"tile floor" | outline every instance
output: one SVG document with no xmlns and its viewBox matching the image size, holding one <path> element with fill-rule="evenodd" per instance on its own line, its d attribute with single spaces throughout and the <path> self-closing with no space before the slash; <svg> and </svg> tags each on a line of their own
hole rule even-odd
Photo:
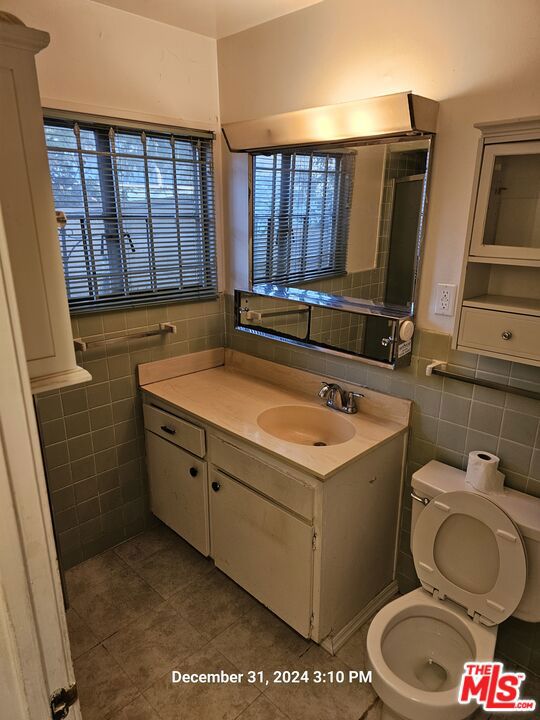
<svg viewBox="0 0 540 720">
<path fill-rule="evenodd" d="M 369 685 L 272 685 L 264 688 L 254 684 L 191 685 L 170 683 L 171 669 L 187 672 L 240 672 L 281 669 L 334 670 L 367 669 L 365 644 L 367 624 L 333 657 L 293 631 L 165 526 L 161 525 L 69 570 L 66 577 L 70 601 L 67 617 L 76 674 L 84 720 L 280 720 L 380 720 L 380 703 Z"/>
</svg>

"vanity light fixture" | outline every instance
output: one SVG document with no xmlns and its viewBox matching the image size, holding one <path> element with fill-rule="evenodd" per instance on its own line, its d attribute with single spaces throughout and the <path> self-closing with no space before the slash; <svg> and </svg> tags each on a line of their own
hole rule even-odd
<svg viewBox="0 0 540 720">
<path fill-rule="evenodd" d="M 332 105 L 304 109 L 247 121 L 233 122 L 223 125 L 222 130 L 230 150 L 234 152 L 247 152 L 271 148 L 342 142 L 347 143 L 382 138 L 431 134 L 437 130 L 438 102 L 407 92 L 393 94 Z"/>
</svg>

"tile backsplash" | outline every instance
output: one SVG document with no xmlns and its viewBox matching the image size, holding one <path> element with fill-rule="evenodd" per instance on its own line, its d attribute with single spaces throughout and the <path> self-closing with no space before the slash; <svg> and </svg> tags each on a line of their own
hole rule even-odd
<svg viewBox="0 0 540 720">
<path fill-rule="evenodd" d="M 77 361 L 92 374 L 92 381 L 85 385 L 39 395 L 36 402 L 54 522 L 62 565 L 66 569 L 142 531 L 149 519 L 145 469 L 143 424 L 135 371 L 138 364 L 224 345 L 223 298 L 200 303 L 177 303 L 130 310 L 77 316 L 72 319 L 73 336 L 91 340 L 117 337 L 153 329 L 161 322 L 173 322 L 178 333 L 95 346 L 78 355 Z"/>
</svg>

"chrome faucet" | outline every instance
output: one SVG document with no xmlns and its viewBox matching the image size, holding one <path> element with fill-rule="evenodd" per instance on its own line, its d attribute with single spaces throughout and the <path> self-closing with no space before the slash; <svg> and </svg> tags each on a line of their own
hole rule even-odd
<svg viewBox="0 0 540 720">
<path fill-rule="evenodd" d="M 335 383 L 330 383 L 326 381 L 322 381 L 321 388 L 318 393 L 319 397 L 326 399 L 326 405 L 331 408 L 349 414 L 355 414 L 358 410 L 355 398 L 365 397 L 362 393 L 351 391 L 345 391 L 342 387 Z"/>
</svg>

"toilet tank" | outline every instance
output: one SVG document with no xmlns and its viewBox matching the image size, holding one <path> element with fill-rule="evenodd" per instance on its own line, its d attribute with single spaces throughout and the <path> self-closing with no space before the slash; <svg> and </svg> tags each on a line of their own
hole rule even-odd
<svg viewBox="0 0 540 720">
<path fill-rule="evenodd" d="M 527 558 L 527 579 L 523 596 L 513 615 L 522 620 L 535 623 L 540 621 L 540 499 L 505 487 L 503 494 L 491 494 L 477 493 L 485 496 L 501 508 L 511 518 L 523 537 Z M 429 500 L 444 492 L 459 491 L 478 492 L 465 482 L 465 472 L 437 461 L 431 461 L 412 476 L 413 493 L 422 498 Z M 418 500 L 413 499 L 411 519 L 411 552 L 415 526 L 418 518 L 425 506 Z"/>
</svg>

